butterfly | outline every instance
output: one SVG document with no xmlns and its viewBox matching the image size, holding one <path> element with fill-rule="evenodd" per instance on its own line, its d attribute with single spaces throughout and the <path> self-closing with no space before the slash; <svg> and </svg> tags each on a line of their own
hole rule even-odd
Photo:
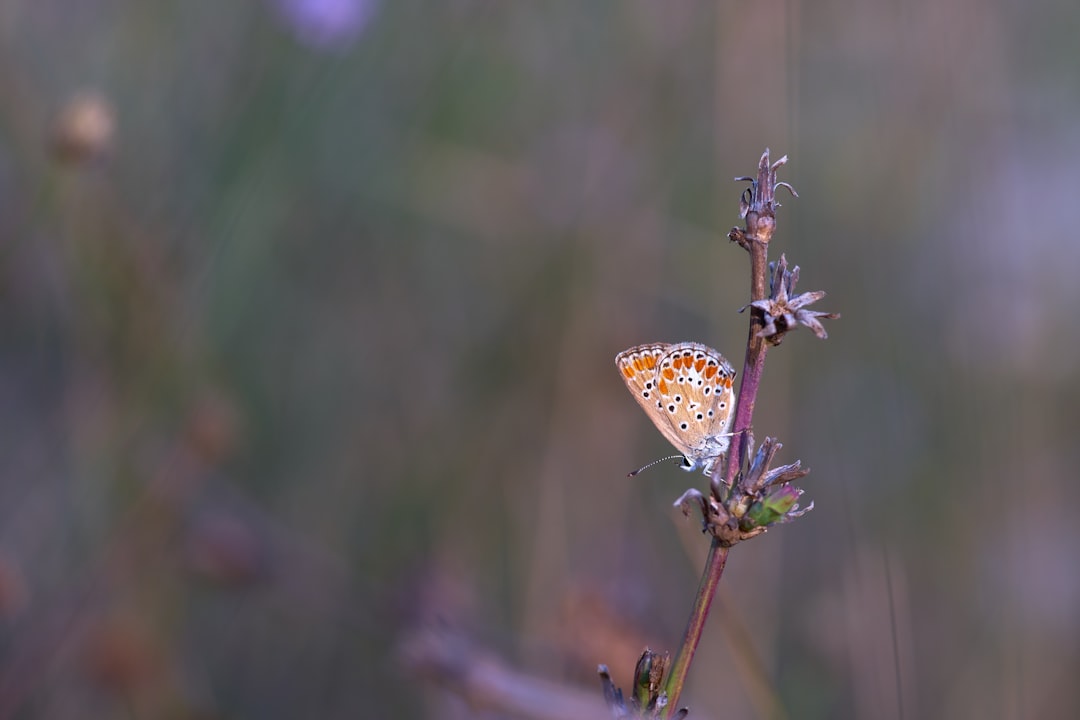
<svg viewBox="0 0 1080 720">
<path fill-rule="evenodd" d="M 660 343 L 645 344 L 627 349 L 616 356 L 616 365 L 628 389 L 660 432 L 684 457 L 682 469 L 690 471 L 700 468 L 709 476 L 715 464 L 729 447 L 729 428 L 734 412 L 735 396 L 733 388 L 735 370 L 719 352 L 699 343 L 683 342 L 674 344 Z"/>
</svg>

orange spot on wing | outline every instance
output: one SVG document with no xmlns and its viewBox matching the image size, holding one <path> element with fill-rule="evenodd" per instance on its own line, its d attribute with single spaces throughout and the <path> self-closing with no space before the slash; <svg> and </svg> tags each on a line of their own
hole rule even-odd
<svg viewBox="0 0 1080 720">
<path fill-rule="evenodd" d="M 704 375 L 706 379 L 710 379 L 718 372 L 718 366 L 711 365 L 705 370 Z"/>
<path fill-rule="evenodd" d="M 694 366 L 696 371 L 700 373 L 706 364 L 706 360 L 703 358 L 699 358 L 696 362 Z"/>
<path fill-rule="evenodd" d="M 675 376 L 675 372 L 670 368 L 665 368 L 662 372 L 663 377 L 669 380 L 674 380 Z"/>
<path fill-rule="evenodd" d="M 628 365 L 623 367 L 623 371 L 624 375 L 628 378 L 632 378 L 635 374 L 635 369 Z"/>
<path fill-rule="evenodd" d="M 651 355 L 645 358 L 645 364 L 648 369 L 653 369 L 656 365 L 656 357 Z"/>
<path fill-rule="evenodd" d="M 677 356 L 678 357 L 673 358 L 672 362 L 672 366 L 676 369 L 680 369 L 682 365 L 682 358 Z"/>
<path fill-rule="evenodd" d="M 666 382 L 662 378 L 657 385 L 657 390 L 662 394 L 668 394 L 668 387 Z"/>
</svg>

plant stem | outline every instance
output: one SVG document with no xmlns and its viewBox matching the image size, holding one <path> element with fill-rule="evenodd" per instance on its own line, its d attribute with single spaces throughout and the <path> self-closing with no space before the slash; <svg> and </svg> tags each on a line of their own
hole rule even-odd
<svg viewBox="0 0 1080 720">
<path fill-rule="evenodd" d="M 725 468 L 724 483 L 732 487 L 747 451 L 757 395 L 763 373 L 768 344 L 758 333 L 765 327 L 764 312 L 751 306 L 748 341 L 744 361 L 743 374 L 737 401 L 732 435 L 738 440 L 732 443 Z M 747 235 L 751 260 L 751 302 L 763 299 L 768 295 L 768 242 L 763 242 Z"/>
<path fill-rule="evenodd" d="M 728 236 L 750 252 L 751 264 L 751 302 L 765 299 L 769 292 L 768 246 L 775 229 L 773 198 L 776 168 L 769 165 L 769 153 L 767 149 L 759 162 L 758 175 L 754 184 L 744 229 L 734 228 Z M 735 479 L 749 450 L 749 439 L 757 393 L 761 382 L 768 345 L 758 332 L 765 327 L 764 312 L 751 306 L 749 333 L 740 388 L 737 400 L 732 434 L 737 440 L 731 444 L 724 470 L 724 482 L 729 488 L 734 486 Z M 665 687 L 668 702 L 661 717 L 666 720 L 675 712 L 692 661 L 701 637 L 710 608 L 726 564 L 729 548 L 721 546 L 718 538 L 714 536 L 681 646 L 671 668 Z M 717 467 L 712 481 L 715 488 L 720 471 Z"/>
<path fill-rule="evenodd" d="M 711 544 L 706 564 L 684 635 L 683 643 L 671 667 L 666 687 L 668 703 L 664 710 L 663 718 L 669 718 L 677 708 L 677 702 L 703 631 L 707 617 L 726 563 L 730 548 L 721 546 L 719 540 L 714 537 Z"/>
</svg>

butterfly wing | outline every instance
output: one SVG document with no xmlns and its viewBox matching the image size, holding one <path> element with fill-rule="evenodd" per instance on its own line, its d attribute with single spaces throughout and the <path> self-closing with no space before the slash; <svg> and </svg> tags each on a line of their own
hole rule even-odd
<svg viewBox="0 0 1080 720">
<path fill-rule="evenodd" d="M 672 345 L 665 343 L 642 344 L 628 349 L 616 355 L 616 365 L 629 391 L 664 437 L 681 453 L 685 455 L 690 449 L 679 435 L 674 432 L 674 427 L 665 413 L 658 388 L 658 373 L 661 359 L 667 355 Z"/>
<path fill-rule="evenodd" d="M 734 404 L 733 382 L 736 372 L 721 354 L 707 346 L 687 342 L 669 346 L 668 351 L 658 359 L 654 398 L 658 403 L 662 418 L 654 418 L 655 424 L 669 440 L 674 436 L 680 440 L 680 444 L 673 443 L 692 461 L 698 462 L 717 457 L 728 449 L 729 439 L 725 436 L 733 416 Z"/>
<path fill-rule="evenodd" d="M 720 353 L 706 346 L 689 342 L 675 344 L 655 343 L 633 347 L 616 356 L 616 364 L 629 390 L 663 436 L 681 453 L 688 458 L 690 466 L 703 466 L 708 471 L 713 461 L 727 450 L 729 443 L 726 434 L 733 416 L 734 404 L 733 382 L 736 372 Z"/>
</svg>

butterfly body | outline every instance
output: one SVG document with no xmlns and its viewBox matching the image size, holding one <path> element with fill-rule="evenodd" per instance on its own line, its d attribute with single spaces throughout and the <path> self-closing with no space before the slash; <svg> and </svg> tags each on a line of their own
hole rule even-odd
<svg viewBox="0 0 1080 720">
<path fill-rule="evenodd" d="M 734 369 L 720 353 L 706 346 L 691 342 L 673 343 L 657 343 L 639 345 L 616 355 L 616 365 L 628 389 L 661 433 L 685 458 L 684 470 L 700 469 L 710 475 L 716 462 L 729 448 L 728 430 L 734 413 Z"/>
</svg>

